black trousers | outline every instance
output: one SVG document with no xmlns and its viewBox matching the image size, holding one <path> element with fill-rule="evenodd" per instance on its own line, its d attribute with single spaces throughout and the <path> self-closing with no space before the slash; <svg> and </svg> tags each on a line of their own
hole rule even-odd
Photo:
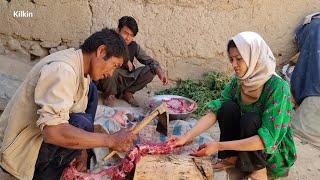
<svg viewBox="0 0 320 180">
<path fill-rule="evenodd" d="M 112 95 L 116 95 L 116 97 L 121 98 L 123 94 L 124 91 L 128 91 L 132 93 L 134 93 L 144 88 L 147 84 L 151 82 L 155 76 L 151 71 L 149 66 L 144 66 L 136 69 L 131 72 L 128 71 L 123 69 L 116 69 L 112 77 L 110 77 L 100 80 L 96 82 L 98 90 L 103 92 L 106 96 Z"/>
<path fill-rule="evenodd" d="M 229 141 L 243 139 L 256 135 L 258 130 L 261 126 L 261 118 L 257 113 L 253 112 L 249 112 L 242 114 L 239 105 L 232 101 L 229 101 L 224 103 L 217 113 L 217 117 L 221 134 L 220 135 L 220 141 Z M 233 156 L 239 157 L 237 159 L 236 166 L 240 171 L 249 173 L 266 167 L 266 154 L 261 150 L 256 151 L 222 151 L 217 154 L 220 159 L 224 159 Z"/>
</svg>

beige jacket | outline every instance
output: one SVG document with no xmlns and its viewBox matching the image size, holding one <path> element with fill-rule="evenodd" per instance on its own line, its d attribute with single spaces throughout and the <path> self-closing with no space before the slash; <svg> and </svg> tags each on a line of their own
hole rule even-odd
<svg viewBox="0 0 320 180">
<path fill-rule="evenodd" d="M 35 165 L 43 139 L 41 131 L 45 125 L 54 125 L 62 123 L 68 123 L 69 117 L 69 113 L 84 112 L 88 103 L 87 95 L 89 87 L 89 78 L 84 78 L 83 67 L 83 58 L 81 50 L 67 49 L 50 55 L 44 58 L 34 66 L 16 92 L 6 107 L 0 119 L 0 165 L 7 171 L 18 179 L 32 179 L 35 169 Z"/>
</svg>

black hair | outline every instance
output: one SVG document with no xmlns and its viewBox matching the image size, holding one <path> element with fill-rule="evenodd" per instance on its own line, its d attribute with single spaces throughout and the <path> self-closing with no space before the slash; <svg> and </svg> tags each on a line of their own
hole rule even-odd
<svg viewBox="0 0 320 180">
<path fill-rule="evenodd" d="M 138 32 L 138 26 L 136 21 L 133 17 L 129 16 L 124 16 L 120 18 L 118 22 L 118 27 L 119 31 L 125 26 L 127 26 L 133 33 L 135 37 Z"/>
<path fill-rule="evenodd" d="M 95 52 L 98 48 L 98 47 L 102 45 L 106 45 L 107 47 L 106 52 L 107 50 L 106 55 L 104 58 L 106 60 L 113 56 L 118 57 L 122 57 L 125 61 L 128 57 L 128 50 L 124 40 L 115 30 L 105 28 L 100 31 L 98 31 L 93 34 L 84 41 L 84 43 L 79 47 L 85 52 L 90 53 Z"/>
<path fill-rule="evenodd" d="M 231 48 L 237 48 L 237 47 L 234 41 L 233 40 L 229 40 L 229 41 L 227 45 L 227 51 L 229 52 Z"/>
</svg>

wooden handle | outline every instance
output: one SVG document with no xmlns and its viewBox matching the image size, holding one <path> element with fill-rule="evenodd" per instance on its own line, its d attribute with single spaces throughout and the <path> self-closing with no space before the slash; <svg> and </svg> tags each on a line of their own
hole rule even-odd
<svg viewBox="0 0 320 180">
<path fill-rule="evenodd" d="M 157 111 L 153 111 L 155 112 L 152 112 L 149 116 L 145 118 L 133 128 L 132 133 L 134 134 L 138 134 L 140 130 L 141 130 L 152 121 L 155 117 L 159 115 L 159 112 Z"/>
<path fill-rule="evenodd" d="M 118 152 L 116 151 L 112 151 L 112 152 L 106 155 L 103 159 L 103 161 L 107 161 L 109 159 Z"/>
<path fill-rule="evenodd" d="M 135 126 L 133 128 L 132 133 L 134 134 L 138 134 L 140 130 L 141 130 L 148 124 L 156 117 L 160 114 L 164 113 L 165 111 L 166 113 L 166 108 L 167 108 L 165 103 L 162 104 L 148 116 L 146 117 L 139 123 Z M 112 151 L 110 154 L 106 155 L 103 159 L 103 161 L 107 161 L 109 159 L 114 155 L 116 154 L 116 151 Z"/>
</svg>

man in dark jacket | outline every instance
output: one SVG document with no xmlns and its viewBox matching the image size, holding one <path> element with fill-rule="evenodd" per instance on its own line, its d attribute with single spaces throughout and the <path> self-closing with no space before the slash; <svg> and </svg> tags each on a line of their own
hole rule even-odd
<svg viewBox="0 0 320 180">
<path fill-rule="evenodd" d="M 130 104 L 134 106 L 138 106 L 138 104 L 135 100 L 133 96 L 134 93 L 140 90 L 153 80 L 153 79 L 156 74 L 165 86 L 168 82 L 166 74 L 160 66 L 159 62 L 158 62 L 146 54 L 144 50 L 134 41 L 134 37 L 138 34 L 138 26 L 136 21 L 133 17 L 127 16 L 123 16 L 119 21 L 117 31 L 124 39 L 128 47 L 129 52 L 129 56 L 128 60 L 124 62 L 122 67 L 116 70 L 112 77 L 105 78 L 101 80 L 97 83 L 98 87 L 98 90 L 102 91 L 106 97 L 105 104 L 109 105 L 113 104 L 116 97 L 121 98 L 125 100 Z M 135 57 L 144 66 L 136 68 L 133 63 Z"/>
</svg>

